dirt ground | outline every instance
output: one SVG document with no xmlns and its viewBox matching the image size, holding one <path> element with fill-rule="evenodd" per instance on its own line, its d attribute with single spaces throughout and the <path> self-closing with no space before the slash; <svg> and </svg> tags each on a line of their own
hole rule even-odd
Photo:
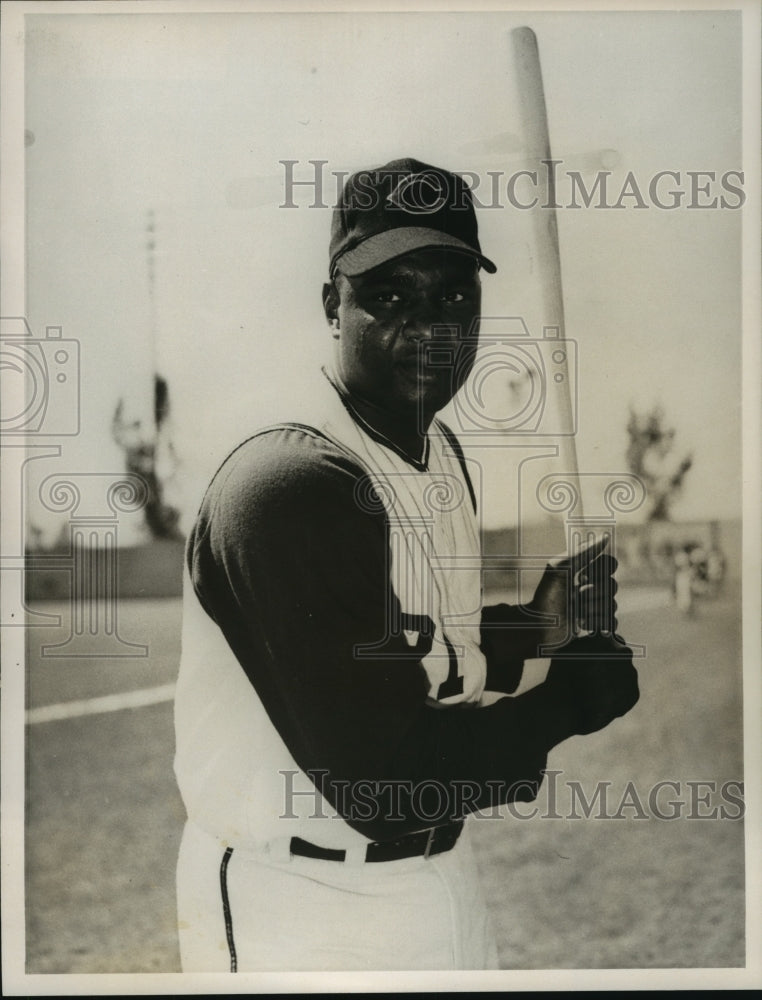
<svg viewBox="0 0 762 1000">
<path fill-rule="evenodd" d="M 469 820 L 499 941 L 504 969 L 732 967 L 744 965 L 744 827 L 727 782 L 742 782 L 741 678 L 738 594 L 731 589 L 717 600 L 700 602 L 695 618 L 683 618 L 667 601 L 647 600 L 620 615 L 621 630 L 630 642 L 646 644 L 646 656 L 638 661 L 642 694 L 637 709 L 599 734 L 571 739 L 554 750 L 548 766 L 555 771 L 552 800 L 547 782 L 533 805 Z M 174 866 L 184 814 L 172 773 L 173 734 L 171 702 L 27 726 L 26 916 L 28 973 L 179 972 L 174 899 Z M 30 646 L 28 692 L 31 707 L 172 682 L 179 658 L 179 600 L 122 601 L 120 625 L 124 637 L 149 645 L 149 657 L 141 660 L 42 660 L 37 641 Z M 586 819 L 579 791 L 589 801 L 607 783 L 605 809 L 596 799 Z M 44 629 L 46 642 L 57 641 L 56 629 Z"/>
</svg>

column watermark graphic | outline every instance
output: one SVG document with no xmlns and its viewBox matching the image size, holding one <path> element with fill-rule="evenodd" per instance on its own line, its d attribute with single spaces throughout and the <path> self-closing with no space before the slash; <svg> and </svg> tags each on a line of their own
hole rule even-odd
<svg viewBox="0 0 762 1000">
<path fill-rule="evenodd" d="M 42 657 L 144 657 L 148 655 L 148 646 L 126 641 L 118 633 L 118 515 L 137 512 L 145 505 L 148 495 L 147 485 L 142 478 L 134 474 L 81 473 L 53 475 L 46 478 L 40 488 L 40 500 L 48 510 L 69 513 L 70 552 L 67 558 L 71 582 L 71 633 L 63 643 L 42 645 Z"/>
<path fill-rule="evenodd" d="M 61 628 L 62 615 L 27 604 L 27 582 L 29 570 L 67 575 L 71 634 L 61 643 L 41 643 L 41 657 L 146 657 L 149 649 L 145 644 L 125 640 L 119 633 L 118 608 L 119 517 L 142 510 L 148 496 L 148 486 L 142 477 L 133 473 L 59 472 L 46 475 L 34 497 L 30 494 L 28 470 L 31 462 L 65 458 L 66 441 L 82 433 L 80 362 L 80 341 L 63 335 L 62 326 L 47 326 L 44 337 L 35 337 L 25 317 L 2 317 L 0 343 L 0 375 L 2 379 L 2 419 L 0 427 L 4 457 L 5 489 L 18 488 L 20 503 L 15 508 L 13 529 L 6 532 L 0 568 L 4 593 L 2 625 L 6 627 Z M 66 545 L 29 552 L 27 541 L 35 511 L 69 515 Z"/>
<path fill-rule="evenodd" d="M 565 514 L 567 552 L 579 552 L 600 539 L 608 540 L 608 552 L 616 552 L 616 515 L 635 513 L 646 500 L 646 489 L 638 477 L 629 473 L 577 473 L 573 476 L 563 473 L 546 475 L 537 486 L 537 498 L 541 507 L 550 513 Z M 645 646 L 634 643 L 627 643 L 627 656 L 645 657 Z M 543 655 L 552 655 L 556 645 L 542 648 Z M 615 634 L 616 622 L 611 621 L 605 631 Z M 585 514 L 581 514 L 583 489 L 586 501 Z M 571 632 L 557 645 L 562 645 L 573 637 Z M 595 573 L 595 562 L 590 567 L 590 573 Z M 591 499 L 595 506 L 591 514 Z"/>
</svg>

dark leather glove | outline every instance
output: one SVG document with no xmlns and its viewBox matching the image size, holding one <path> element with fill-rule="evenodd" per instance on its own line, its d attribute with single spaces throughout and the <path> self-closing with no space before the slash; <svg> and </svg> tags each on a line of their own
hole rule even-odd
<svg viewBox="0 0 762 1000">
<path fill-rule="evenodd" d="M 569 713 L 571 730 L 577 734 L 588 734 L 602 729 L 616 718 L 625 715 L 637 702 L 639 697 L 638 676 L 632 661 L 632 651 L 614 636 L 591 635 L 575 638 L 560 649 L 552 659 L 545 683 L 566 702 Z"/>
</svg>

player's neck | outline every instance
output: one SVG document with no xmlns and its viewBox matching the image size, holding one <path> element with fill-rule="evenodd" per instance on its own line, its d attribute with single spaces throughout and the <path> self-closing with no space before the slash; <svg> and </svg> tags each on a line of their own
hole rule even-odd
<svg viewBox="0 0 762 1000">
<path fill-rule="evenodd" d="M 403 416 L 388 412 L 364 400 L 350 397 L 349 401 L 352 407 L 366 423 L 378 433 L 392 442 L 396 448 L 417 463 L 425 463 L 427 451 L 427 434 L 426 434 L 430 421 L 425 424 L 426 430 L 422 429 L 417 414 Z"/>
<path fill-rule="evenodd" d="M 428 439 L 427 432 L 433 417 L 428 418 L 414 410 L 402 414 L 388 411 L 365 399 L 349 391 L 336 373 L 324 370 L 325 374 L 334 385 L 346 405 L 359 421 L 381 439 L 387 439 L 396 450 L 415 464 L 426 464 L 428 452 Z"/>
</svg>

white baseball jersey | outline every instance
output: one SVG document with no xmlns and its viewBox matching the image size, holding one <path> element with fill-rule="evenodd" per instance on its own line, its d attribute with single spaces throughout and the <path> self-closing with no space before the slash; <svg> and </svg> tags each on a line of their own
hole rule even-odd
<svg viewBox="0 0 762 1000">
<path fill-rule="evenodd" d="M 480 547 L 473 488 L 452 438 L 441 429 L 430 435 L 424 462 L 414 464 L 352 414 L 327 378 L 295 422 L 266 429 L 239 447 L 222 465 L 208 493 L 190 543 L 184 583 L 182 656 L 175 703 L 177 778 L 190 820 L 224 843 L 255 849 L 271 841 L 298 836 L 325 847 L 350 848 L 367 844 L 369 835 L 342 819 L 304 771 L 322 767 L 319 749 L 313 761 L 298 737 L 309 698 L 300 700 L 301 721 L 295 719 L 288 693 L 271 693 L 264 680 L 261 693 L 242 663 L 260 642 L 263 659 L 271 653 L 268 619 L 249 596 L 258 594 L 241 563 L 257 557 L 246 548 L 242 556 L 227 539 L 249 519 L 235 520 L 253 484 L 263 489 L 259 454 L 264 445 L 277 452 L 280 441 L 325 462 L 342 461 L 354 474 L 353 494 L 358 518 L 385 518 L 387 559 L 385 588 L 387 607 L 377 610 L 385 631 L 355 644 L 350 669 L 362 674 L 366 663 L 383 668 L 384 656 L 398 664 L 401 642 L 410 653 L 404 669 L 419 678 L 423 667 L 428 705 L 478 704 L 485 688 L 486 666 L 480 647 L 481 596 Z M 237 616 L 257 620 L 252 643 L 245 633 L 236 652 L 218 622 L 234 602 Z M 302 540 L 303 554 L 285 554 L 289 534 L 282 546 L 284 572 L 311 574 L 310 537 Z M 330 715 L 332 699 L 337 707 L 336 728 L 346 716 L 337 691 L 320 691 L 313 711 Z M 304 665 L 275 663 L 272 670 L 277 684 L 283 672 L 293 669 L 295 698 L 302 695 Z M 298 604 L 291 622 L 278 622 L 279 634 L 309 626 L 311 611 Z M 264 479 L 278 480 L 278 462 L 268 464 Z M 222 585 L 205 578 L 205 565 L 212 565 Z M 380 681 L 377 694 L 382 699 L 392 682 Z M 270 559 L 271 584 L 288 588 L 288 581 L 275 581 Z M 351 556 L 361 562 L 366 555 L 359 547 Z M 301 660 L 311 658 L 308 639 Z M 309 489 L 302 502 L 310 510 Z M 387 653 L 391 637 L 396 652 Z"/>
</svg>

